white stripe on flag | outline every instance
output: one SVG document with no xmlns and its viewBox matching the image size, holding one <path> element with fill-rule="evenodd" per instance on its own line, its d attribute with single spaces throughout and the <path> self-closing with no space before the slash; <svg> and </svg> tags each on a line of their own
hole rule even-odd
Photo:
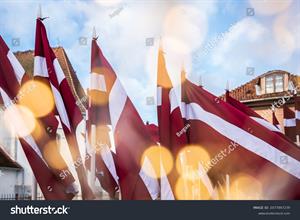
<svg viewBox="0 0 300 220">
<path fill-rule="evenodd" d="M 101 147 L 100 152 L 103 160 L 106 166 L 110 172 L 114 179 L 117 184 L 119 184 L 119 180 L 118 182 L 119 176 L 118 178 L 117 174 L 113 158 L 112 153 L 108 146 L 105 144 L 103 145 L 101 145 Z"/>
<path fill-rule="evenodd" d="M 250 117 L 251 118 L 263 126 L 269 129 L 269 130 L 277 132 L 281 132 L 282 131 L 275 126 L 269 122 L 264 119 L 256 117 L 252 117 L 254 116 Z"/>
<path fill-rule="evenodd" d="M 71 130 L 70 125 L 70 123 L 68 117 L 63 100 L 60 93 L 59 92 L 52 84 L 51 82 L 50 84 L 54 95 L 56 107 L 60 116 L 61 116 L 62 123 L 66 126 L 67 126 L 69 130 Z"/>
<path fill-rule="evenodd" d="M 33 74 L 34 76 L 49 77 L 48 72 L 46 61 L 45 57 L 35 56 L 34 59 L 34 69 Z"/>
<path fill-rule="evenodd" d="M 161 106 L 162 104 L 162 87 L 157 87 L 157 106 Z"/>
<path fill-rule="evenodd" d="M 171 105 L 170 112 L 171 114 L 178 106 L 179 108 L 179 105 L 175 91 L 175 90 L 176 89 L 172 88 L 169 93 L 170 105 Z"/>
<path fill-rule="evenodd" d="M 294 118 L 292 119 L 284 119 L 284 127 L 295 127 L 296 125 L 296 119 Z"/>
<path fill-rule="evenodd" d="M 61 67 L 56 57 L 53 62 L 54 69 L 58 80 L 59 86 L 61 83 L 65 78 L 65 76 Z"/>
<path fill-rule="evenodd" d="M 146 157 L 145 156 L 144 162 L 140 171 L 139 174 L 143 181 L 150 195 L 153 200 L 157 199 L 159 195 L 159 185 L 157 179 L 150 177 L 153 176 L 155 176 L 155 172 L 148 158 Z M 145 169 L 146 171 L 146 172 L 144 171 Z M 151 176 L 149 176 L 150 174 Z"/>
<path fill-rule="evenodd" d="M 124 89 L 119 80 L 120 79 L 116 79 L 115 82 L 112 87 L 111 91 L 109 95 L 109 106 L 111 121 L 113 131 L 115 131 L 116 126 L 119 119 L 123 110 L 127 99 L 127 95 Z"/>
<path fill-rule="evenodd" d="M 172 191 L 172 189 L 166 174 L 163 165 L 161 161 L 160 167 L 161 171 L 160 169 L 161 176 L 160 180 L 161 184 L 161 200 L 175 200 L 174 195 Z"/>
<path fill-rule="evenodd" d="M 14 54 L 10 51 L 9 50 L 7 56 L 13 68 L 17 79 L 19 83 L 20 85 L 22 80 L 22 79 L 25 73 L 25 70 L 24 69 L 18 61 Z"/>
<path fill-rule="evenodd" d="M 300 111 L 298 109 L 297 111 L 296 109 L 295 114 L 296 119 L 300 120 Z"/>
<path fill-rule="evenodd" d="M 261 157 L 264 158 L 290 174 L 300 179 L 300 162 L 269 144 L 253 135 L 247 132 L 233 124 L 230 123 L 223 119 L 218 116 L 204 110 L 202 107 L 195 103 L 191 103 L 186 105 L 187 111 L 186 118 L 189 120 L 198 120 L 202 121 L 227 138 L 232 140 L 237 143 L 241 146 Z M 280 157 L 286 157 L 289 162 L 285 164 L 280 163 Z"/>
<path fill-rule="evenodd" d="M 107 90 L 106 87 L 105 78 L 103 74 L 93 73 L 91 73 L 90 82 L 90 89 L 93 90 L 98 90 L 104 92 L 108 91 Z"/>
</svg>

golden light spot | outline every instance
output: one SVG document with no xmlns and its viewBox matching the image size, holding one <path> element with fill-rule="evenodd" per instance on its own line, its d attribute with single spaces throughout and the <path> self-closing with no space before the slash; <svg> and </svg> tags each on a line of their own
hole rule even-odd
<svg viewBox="0 0 300 220">
<path fill-rule="evenodd" d="M 19 97 L 19 103 L 24 106 L 28 107 L 31 110 L 35 117 L 41 117 L 46 115 L 53 110 L 53 109 L 55 105 L 54 98 L 51 90 L 46 84 L 39 81 L 38 81 L 31 80 L 27 82 L 22 86 L 18 95 Z"/>
<path fill-rule="evenodd" d="M 184 147 L 178 154 L 176 161 L 176 168 L 179 174 L 183 177 L 189 179 L 193 179 L 194 177 L 192 176 L 197 175 L 201 176 L 200 175 L 199 166 L 202 165 L 202 166 L 206 172 L 207 172 L 206 168 L 210 161 L 210 156 L 209 154 L 203 147 L 195 145 L 191 145 L 191 146 Z"/>
<path fill-rule="evenodd" d="M 44 148 L 42 152 L 43 156 L 49 167 L 50 167 L 53 169 L 57 169 L 62 170 L 67 168 L 66 162 L 65 161 L 61 155 L 58 143 L 56 140 L 52 140 L 54 141 L 49 141 Z"/>
<path fill-rule="evenodd" d="M 111 82 L 115 81 L 109 77 L 113 77 L 113 74 L 112 74 L 110 69 L 103 67 L 97 67 L 92 69 L 92 74 L 90 77 L 90 88 L 94 88 L 96 86 L 92 86 L 96 81 L 97 83 L 96 87 L 100 87 L 100 90 L 90 89 L 89 90 L 88 94 L 91 102 L 96 105 L 106 105 L 108 102 L 108 96 L 106 91 L 112 86 Z"/>
<path fill-rule="evenodd" d="M 12 129 L 12 132 L 19 137 L 24 137 L 30 135 L 33 130 L 35 129 L 36 121 L 33 114 L 32 113 L 29 109 L 23 106 L 19 105 L 10 105 L 4 112 L 4 121 L 7 126 Z"/>
<path fill-rule="evenodd" d="M 181 200 L 207 200 L 211 199 L 211 197 L 207 188 L 203 183 L 200 178 L 190 179 L 188 179 L 181 177 L 177 180 L 175 187 L 175 193 L 176 199 Z"/>
<path fill-rule="evenodd" d="M 159 178 L 164 176 L 170 173 L 173 167 L 173 160 L 172 155 L 168 149 L 162 146 L 151 146 L 143 153 L 141 161 L 141 166 L 144 172 L 149 176 L 153 178 Z"/>
<path fill-rule="evenodd" d="M 259 180 L 258 180 L 254 177 L 247 174 L 241 173 L 240 173 L 235 176 L 233 176 L 232 181 L 230 185 L 230 199 L 237 200 L 255 200 L 262 199 L 262 185 Z"/>
</svg>

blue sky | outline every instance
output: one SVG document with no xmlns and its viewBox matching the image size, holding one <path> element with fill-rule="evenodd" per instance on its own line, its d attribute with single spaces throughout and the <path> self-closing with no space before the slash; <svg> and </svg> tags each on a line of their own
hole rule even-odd
<svg viewBox="0 0 300 220">
<path fill-rule="evenodd" d="M 190 79 L 197 83 L 201 75 L 204 87 L 218 96 L 223 92 L 228 80 L 232 89 L 269 70 L 281 69 L 296 74 L 300 74 L 300 13 L 300 0 L 294 0 L 226 0 L 169 1 L 157 0 L 131 1 L 119 0 L 97 1 L 81 1 L 77 0 L 11 1 L 2 0 L 0 6 L 0 33 L 13 51 L 21 51 L 34 48 L 35 19 L 39 2 L 42 6 L 43 16 L 50 16 L 44 22 L 46 26 L 51 45 L 64 47 L 81 82 L 86 89 L 89 84 L 90 60 L 90 44 L 92 33 L 92 27 L 96 27 L 99 37 L 98 42 L 121 80 L 125 88 L 138 110 L 144 121 L 156 122 L 156 105 L 147 105 L 146 97 L 156 97 L 156 77 L 157 59 L 159 40 L 163 42 L 168 69 L 174 84 L 178 84 L 180 69 L 183 64 L 186 68 Z M 154 46 L 146 46 L 146 38 L 154 38 Z M 20 39 L 20 45 L 12 45 L 13 38 Z M 255 70 L 252 75 L 247 74 L 247 68 Z M 82 39 L 87 39 L 87 45 L 82 44 Z"/>
</svg>

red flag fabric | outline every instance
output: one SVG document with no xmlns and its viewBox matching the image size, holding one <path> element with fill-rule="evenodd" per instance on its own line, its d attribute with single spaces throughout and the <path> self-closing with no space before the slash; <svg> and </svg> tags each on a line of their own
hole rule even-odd
<svg viewBox="0 0 300 220">
<path fill-rule="evenodd" d="M 179 102 L 177 98 L 169 76 L 167 70 L 163 51 L 160 46 L 158 57 L 157 84 L 157 113 L 158 117 L 159 137 L 159 141 L 161 145 L 167 148 L 171 151 L 174 158 L 176 158 L 181 148 L 187 145 L 187 137 L 185 128 L 188 129 L 189 125 L 184 123 L 181 113 Z M 174 165 L 174 168 L 171 172 L 165 179 L 164 175 L 161 179 L 161 199 L 166 200 L 172 200 L 176 198 L 175 191 L 176 183 L 178 179 L 178 174 Z"/>
<path fill-rule="evenodd" d="M 49 44 L 45 27 L 42 21 L 42 19 L 38 18 L 36 24 L 35 48 L 34 69 L 34 77 L 42 77 L 49 81 L 55 101 L 56 110 L 62 125 L 63 130 L 67 140 L 74 163 L 81 187 L 82 195 L 83 199 L 93 199 L 95 198 L 91 189 L 88 184 L 86 173 L 80 153 L 76 137 L 76 131 L 79 125 L 83 120 L 79 107 L 76 105 L 76 101 L 72 93 L 64 74 L 52 49 Z"/>
<path fill-rule="evenodd" d="M 91 79 L 92 85 L 91 87 L 103 92 L 103 93 L 100 99 L 102 104 L 102 108 L 100 117 L 102 121 L 111 123 L 113 132 L 116 151 L 115 163 L 121 192 L 121 198 L 127 200 L 134 200 L 157 199 L 159 195 L 159 188 L 157 180 L 148 176 L 141 167 L 141 159 L 144 152 L 148 147 L 154 144 L 146 130 L 145 126 L 133 104 L 127 95 L 120 81 L 111 66 L 108 62 L 97 44 L 96 39 L 93 39 L 92 44 L 92 68 Z M 149 163 L 145 165 L 152 166 Z"/>
<path fill-rule="evenodd" d="M 150 124 L 146 123 L 147 130 L 151 137 L 153 142 L 158 143 L 159 141 L 159 130 L 158 126 L 154 124 Z"/>
<path fill-rule="evenodd" d="M 73 198 L 75 193 L 73 184 L 75 180 L 71 174 L 63 178 L 59 177 L 62 171 L 52 167 L 47 163 L 47 159 L 44 159 L 43 154 L 43 150 L 44 144 L 52 139 L 47 133 L 42 130 L 39 130 L 39 136 L 36 135 L 36 129 L 30 134 L 25 134 L 25 136 L 19 136 L 19 139 L 24 152 L 42 192 L 46 200 L 69 200 Z M 26 127 L 28 126 L 22 114 L 16 105 L 25 107 L 27 106 L 20 105 L 20 99 L 25 95 L 30 96 L 30 91 L 21 91 L 21 83 L 25 82 L 29 79 L 23 68 L 14 55 L 7 46 L 1 36 L 0 37 L 0 96 L 4 106 L 3 111 L 14 108 L 12 118 L 8 119 L 11 121 L 13 127 L 18 125 Z M 43 122 L 46 120 L 36 119 L 36 124 L 40 124 L 43 128 L 44 126 Z M 62 161 L 60 161 L 65 172 L 69 172 L 68 168 Z M 56 159 L 61 160 L 60 154 L 55 151 L 57 154 Z M 30 88 L 34 90 L 39 88 Z"/>
<path fill-rule="evenodd" d="M 189 135 L 190 142 L 204 147 L 210 156 L 210 160 L 207 166 L 208 175 L 212 180 L 214 184 L 222 184 L 224 175 L 229 174 L 234 179 L 241 181 L 237 176 L 244 173 L 251 182 L 238 191 L 241 193 L 236 197 L 240 199 L 244 191 L 249 192 L 244 194 L 249 198 L 282 199 L 291 199 L 300 198 L 300 152 L 297 147 L 278 135 L 258 123 L 247 115 L 198 86 L 185 79 L 182 86 L 182 92 L 186 118 L 190 124 Z M 255 185 L 260 187 L 252 188 Z"/>
<path fill-rule="evenodd" d="M 292 141 L 295 142 L 296 140 L 296 123 L 295 112 L 290 109 L 285 103 L 283 107 L 284 126 L 284 132 L 287 137 Z"/>
</svg>

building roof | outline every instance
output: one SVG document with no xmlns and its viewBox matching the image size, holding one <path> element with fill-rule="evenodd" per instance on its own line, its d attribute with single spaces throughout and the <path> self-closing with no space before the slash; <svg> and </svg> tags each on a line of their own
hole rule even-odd
<svg viewBox="0 0 300 220">
<path fill-rule="evenodd" d="M 70 61 L 63 47 L 54 47 L 53 50 L 64 73 L 68 83 L 77 102 L 82 112 L 86 111 L 85 110 L 85 106 L 87 106 L 87 98 L 83 88 L 79 81 L 75 71 L 72 66 Z M 14 53 L 17 58 L 25 70 L 27 74 L 31 76 L 33 75 L 34 55 L 34 51 L 30 50 L 25 51 L 17 52 Z"/>
<path fill-rule="evenodd" d="M 22 169 L 22 166 L 12 159 L 9 155 L 3 148 L 3 147 L 0 146 L 0 167 L 6 167 L 11 168 Z"/>
<path fill-rule="evenodd" d="M 262 77 L 269 75 L 269 74 L 284 73 L 288 74 L 289 80 L 291 80 L 297 89 L 297 92 L 300 93 L 300 76 L 289 73 L 285 71 L 279 70 L 272 70 L 274 71 L 269 71 L 263 74 L 244 84 L 230 91 L 230 95 L 234 98 L 240 101 L 245 102 L 251 102 L 271 99 L 269 100 L 275 99 L 279 97 L 283 97 L 283 96 L 288 94 L 288 92 L 286 91 L 281 92 L 267 93 L 259 95 L 256 94 L 255 84 L 256 85 L 257 85 Z"/>
</svg>

